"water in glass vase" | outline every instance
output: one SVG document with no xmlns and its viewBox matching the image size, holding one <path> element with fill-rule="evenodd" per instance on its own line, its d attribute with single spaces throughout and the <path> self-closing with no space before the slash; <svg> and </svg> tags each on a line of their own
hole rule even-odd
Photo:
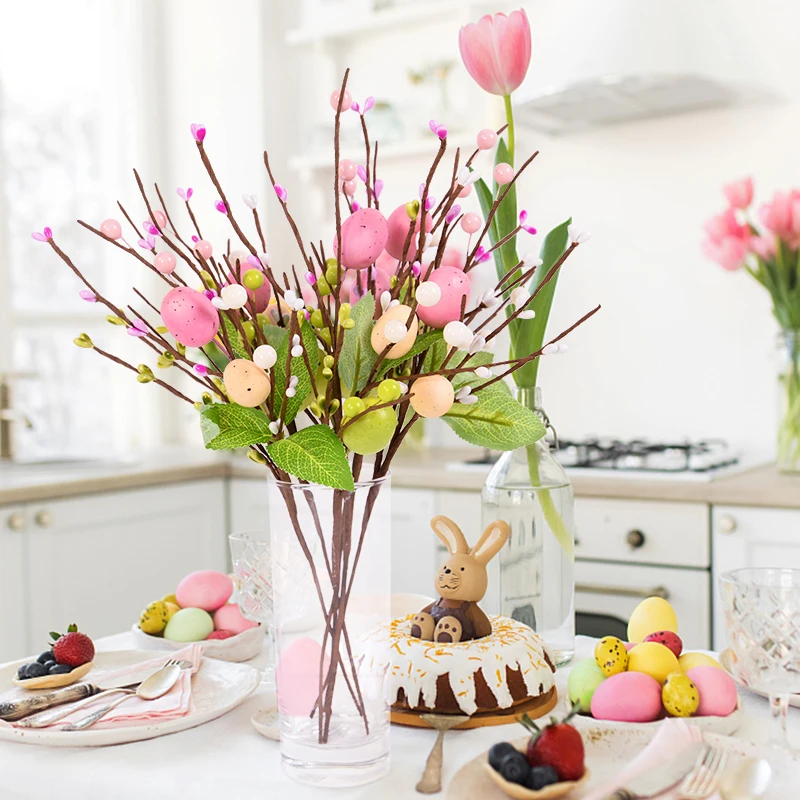
<svg viewBox="0 0 800 800">
<path fill-rule="evenodd" d="M 483 526 L 495 519 L 504 519 L 512 528 L 511 538 L 496 560 L 495 574 L 490 577 L 490 589 L 487 595 L 487 608 L 527 624 L 541 635 L 553 651 L 558 665 L 568 663 L 574 655 L 575 622 L 574 611 L 574 547 L 573 494 L 570 482 L 545 441 L 541 440 L 531 447 L 504 453 L 487 477 L 482 494 Z M 520 401 L 534 408 L 546 422 L 537 390 L 520 390 Z"/>
</svg>

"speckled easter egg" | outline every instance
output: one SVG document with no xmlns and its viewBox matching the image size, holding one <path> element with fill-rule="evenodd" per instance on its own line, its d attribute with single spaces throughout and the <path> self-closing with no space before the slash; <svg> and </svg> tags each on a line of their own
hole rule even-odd
<svg viewBox="0 0 800 800">
<path fill-rule="evenodd" d="M 377 321 L 371 332 L 371 344 L 375 353 L 381 353 L 390 343 L 385 334 L 385 329 L 388 322 L 395 320 L 401 322 L 407 326 L 407 332 L 404 338 L 392 346 L 389 350 L 386 357 L 390 359 L 400 358 L 410 350 L 416 340 L 418 329 L 417 315 L 411 315 L 411 322 L 408 322 L 411 310 L 409 306 L 401 304 L 389 308 Z"/>
<path fill-rule="evenodd" d="M 180 606 L 184 609 L 191 607 L 202 609 L 208 611 L 214 611 L 222 606 L 230 597 L 233 591 L 233 582 L 228 576 L 221 572 L 213 570 L 201 570 L 189 574 L 181 580 L 176 591 L 176 597 Z"/>
<path fill-rule="evenodd" d="M 664 708 L 671 717 L 689 717 L 696 713 L 699 703 L 699 695 L 697 687 L 687 675 L 681 672 L 669 674 L 662 688 L 662 700 Z"/>
<path fill-rule="evenodd" d="M 418 308 L 419 317 L 425 323 L 435 328 L 443 328 L 448 323 L 460 318 L 463 297 L 469 303 L 471 287 L 470 279 L 462 270 L 452 266 L 442 266 L 437 269 L 433 270 L 428 280 L 438 285 L 442 293 L 440 301 L 432 306 Z"/>
<path fill-rule="evenodd" d="M 307 718 L 314 707 L 319 691 L 319 679 L 322 650 L 318 642 L 306 637 L 297 639 L 283 649 L 276 665 L 276 683 L 279 709 L 281 714 Z M 326 675 L 331 663 L 327 653 L 322 661 L 322 672 Z"/>
<path fill-rule="evenodd" d="M 679 658 L 681 654 L 683 645 L 681 640 L 677 633 L 670 631 L 660 631 L 651 634 L 644 638 L 643 642 L 656 642 L 662 644 L 667 647 L 673 652 L 675 656 Z"/>
<path fill-rule="evenodd" d="M 171 289 L 162 300 L 160 311 L 162 319 L 170 334 L 181 344 L 188 347 L 202 347 L 210 343 L 217 334 L 220 323 L 218 311 L 204 294 L 189 287 L 182 286 Z"/>
<path fill-rule="evenodd" d="M 432 375 L 419 378 L 412 383 L 409 394 L 410 403 L 415 412 L 422 417 L 431 418 L 438 418 L 447 413 L 453 406 L 455 394 L 452 383 L 443 375 Z"/>
<path fill-rule="evenodd" d="M 659 597 L 651 597 L 642 601 L 634 610 L 629 620 L 628 629 L 628 638 L 630 642 L 639 643 L 652 633 L 665 631 L 678 632 L 678 622 L 676 614 L 670 604 L 665 600 Z"/>
<path fill-rule="evenodd" d="M 699 695 L 699 704 L 696 711 L 696 716 L 727 716 L 735 710 L 738 702 L 738 694 L 736 684 L 732 677 L 725 671 L 713 666 L 698 666 L 691 669 L 686 673 L 688 677 L 697 688 Z"/>
<path fill-rule="evenodd" d="M 704 653 L 696 652 L 687 652 L 682 654 L 679 660 L 680 669 L 685 672 L 699 666 L 707 666 L 722 670 L 721 664 L 712 657 Z"/>
<path fill-rule="evenodd" d="M 172 641 L 185 642 L 202 641 L 213 631 L 214 627 L 211 615 L 200 608 L 189 607 L 180 609 L 169 621 L 164 632 L 164 638 Z"/>
<path fill-rule="evenodd" d="M 139 628 L 144 632 L 151 635 L 160 635 L 164 630 L 168 621 L 168 611 L 167 604 L 162 601 L 155 601 L 149 605 L 142 613 L 139 620 Z"/>
<path fill-rule="evenodd" d="M 228 603 L 218 609 L 213 616 L 215 630 L 225 630 L 232 631 L 236 634 L 257 626 L 258 623 L 244 618 L 241 613 L 238 604 Z"/>
<path fill-rule="evenodd" d="M 388 222 L 381 212 L 373 208 L 361 208 L 344 221 L 341 228 L 342 242 L 341 262 L 345 267 L 353 269 L 363 269 L 374 263 L 384 249 L 388 236 Z M 338 250 L 338 240 L 334 237 L 333 249 L 335 256 Z"/>
<path fill-rule="evenodd" d="M 265 279 L 263 283 L 259 288 L 254 290 L 248 289 L 248 309 L 250 308 L 249 301 L 254 301 L 257 313 L 263 313 L 266 309 L 271 299 L 272 289 L 269 281 Z M 231 252 L 228 258 L 231 265 L 234 269 L 238 260 L 240 267 L 240 274 L 243 275 L 249 270 L 255 269 L 264 272 L 259 267 L 255 267 L 247 261 L 249 253 L 240 250 Z M 228 283 L 241 283 L 232 272 L 227 275 L 227 279 Z"/>
<path fill-rule="evenodd" d="M 666 680 L 667 676 L 671 673 L 680 671 L 678 660 L 670 649 L 660 643 L 652 642 L 640 643 L 628 653 L 628 671 L 644 673 L 649 675 L 662 685 Z"/>
<path fill-rule="evenodd" d="M 386 251 L 395 259 L 402 259 L 408 234 L 413 224 L 415 228 L 415 233 L 409 244 L 405 260 L 412 260 L 407 257 L 412 255 L 416 249 L 418 234 L 421 228 L 421 213 L 418 214 L 416 220 L 412 222 L 407 212 L 405 203 L 397 207 L 390 215 L 388 219 L 388 236 L 385 246 Z M 433 222 L 431 216 L 428 212 L 425 216 L 425 229 L 428 233 L 432 228 Z"/>
<path fill-rule="evenodd" d="M 594 651 L 596 664 L 605 676 L 609 676 L 623 672 L 628 668 L 628 653 L 623 642 L 618 638 L 611 636 L 606 636 L 599 640 Z"/>
<path fill-rule="evenodd" d="M 628 722 L 649 722 L 658 718 L 662 710 L 661 684 L 645 673 L 633 672 L 623 672 L 608 678 L 598 685 L 593 694 L 591 701 L 591 713 L 595 719 Z"/>
<path fill-rule="evenodd" d="M 223 382 L 228 396 L 231 401 L 245 407 L 255 408 L 265 401 L 271 391 L 271 383 L 265 371 L 247 359 L 234 359 L 228 363 L 223 372 Z"/>
<path fill-rule="evenodd" d="M 400 263 L 399 259 L 392 257 L 385 249 L 375 262 L 375 266 L 380 270 L 391 276 L 397 274 L 397 269 Z"/>
<path fill-rule="evenodd" d="M 571 705 L 578 704 L 579 713 L 588 714 L 591 710 L 591 700 L 598 686 L 604 681 L 606 677 L 597 665 L 594 659 L 586 659 L 576 664 L 570 672 L 568 680 L 568 692 Z"/>
</svg>

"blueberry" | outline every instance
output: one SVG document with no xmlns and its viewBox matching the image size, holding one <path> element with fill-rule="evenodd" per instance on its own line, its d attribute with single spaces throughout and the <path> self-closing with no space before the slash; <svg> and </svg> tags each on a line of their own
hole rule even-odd
<svg viewBox="0 0 800 800">
<path fill-rule="evenodd" d="M 50 660 L 43 662 L 41 662 L 45 668 L 45 669 L 49 671 L 49 669 L 57 663 L 55 660 L 51 659 Z"/>
<path fill-rule="evenodd" d="M 545 787 L 558 782 L 558 775 L 552 767 L 548 766 L 536 766 L 531 769 L 526 781 L 524 785 L 531 790 L 537 791 Z"/>
<path fill-rule="evenodd" d="M 42 665 L 48 661 L 54 660 L 54 656 L 52 650 L 48 650 L 40 654 L 36 661 Z"/>
<path fill-rule="evenodd" d="M 47 670 L 45 669 L 44 665 L 38 662 L 28 665 L 26 672 L 26 678 L 32 678 L 41 677 L 47 674 Z"/>
<path fill-rule="evenodd" d="M 28 664 L 23 664 L 18 668 L 17 677 L 20 680 L 24 680 L 28 678 L 27 674 Z"/>
<path fill-rule="evenodd" d="M 49 668 L 49 674 L 53 675 L 62 674 L 67 674 L 72 671 L 72 667 L 68 665 L 62 664 L 55 664 Z"/>
<path fill-rule="evenodd" d="M 519 784 L 525 784 L 531 769 L 524 755 L 516 750 L 512 753 L 509 753 L 501 760 L 499 772 L 505 780 Z"/>
<path fill-rule="evenodd" d="M 489 765 L 498 772 L 500 769 L 500 763 L 505 756 L 511 753 L 515 752 L 515 748 L 508 742 L 499 742 L 491 747 L 488 754 Z"/>
</svg>

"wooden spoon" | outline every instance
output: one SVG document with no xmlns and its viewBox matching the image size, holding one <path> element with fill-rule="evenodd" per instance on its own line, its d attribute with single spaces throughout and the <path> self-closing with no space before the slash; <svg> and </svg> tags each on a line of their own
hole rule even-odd
<svg viewBox="0 0 800 800">
<path fill-rule="evenodd" d="M 446 732 L 456 726 L 469 720 L 468 716 L 429 714 L 424 714 L 419 717 L 431 727 L 438 731 L 436 740 L 426 762 L 422 777 L 416 786 L 416 791 L 425 794 L 432 794 L 441 791 L 442 787 L 443 741 Z"/>
</svg>

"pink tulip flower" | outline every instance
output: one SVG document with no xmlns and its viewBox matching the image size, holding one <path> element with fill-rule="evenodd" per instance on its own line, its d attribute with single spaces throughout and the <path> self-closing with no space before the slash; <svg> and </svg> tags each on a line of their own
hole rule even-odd
<svg viewBox="0 0 800 800">
<path fill-rule="evenodd" d="M 510 94 L 519 87 L 525 76 L 531 59 L 531 36 L 529 20 L 524 10 L 517 10 L 508 15 L 500 13 L 484 16 L 477 22 L 462 27 L 459 33 L 459 46 L 463 62 L 471 77 L 486 91 L 492 94 L 504 96 Z"/>
<path fill-rule="evenodd" d="M 710 241 L 719 246 L 728 236 L 746 241 L 750 238 L 750 230 L 748 226 L 744 224 L 740 224 L 736 218 L 735 212 L 733 208 L 729 208 L 723 214 L 713 217 L 707 221 L 704 227 Z"/>
<path fill-rule="evenodd" d="M 733 182 L 723 187 L 723 191 L 727 200 L 732 207 L 738 209 L 743 210 L 748 208 L 752 202 L 754 189 L 753 184 L 753 180 L 750 176 L 743 179 Z"/>
<path fill-rule="evenodd" d="M 743 266 L 748 252 L 748 245 L 746 240 L 732 236 L 727 236 L 717 243 L 710 238 L 703 244 L 704 253 L 711 259 L 728 271 L 735 271 Z"/>
<path fill-rule="evenodd" d="M 759 256 L 764 260 L 769 260 L 773 258 L 778 250 L 774 236 L 766 235 L 764 236 L 753 237 L 750 241 L 750 248 L 752 252 Z"/>
</svg>

